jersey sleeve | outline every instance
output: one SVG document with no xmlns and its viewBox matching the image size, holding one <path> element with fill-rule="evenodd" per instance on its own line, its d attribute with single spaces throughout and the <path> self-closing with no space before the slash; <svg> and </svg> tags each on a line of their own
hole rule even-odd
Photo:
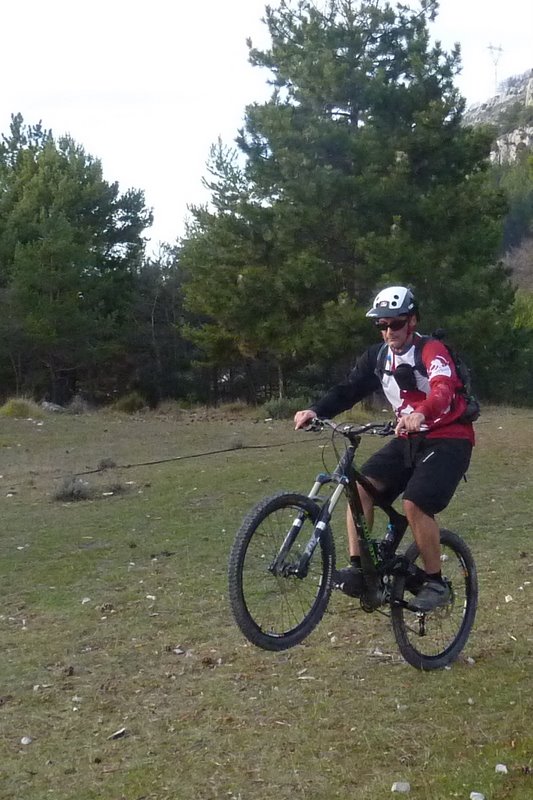
<svg viewBox="0 0 533 800">
<path fill-rule="evenodd" d="M 416 411 L 424 414 L 427 421 L 434 421 L 451 412 L 453 399 L 457 390 L 461 385 L 456 372 L 453 360 L 445 346 L 439 340 L 431 340 L 425 344 L 421 355 L 427 374 L 429 382 L 429 393 L 426 398 L 416 406 Z"/>
<path fill-rule="evenodd" d="M 339 383 L 331 389 L 316 403 L 309 407 L 321 418 L 332 418 L 342 412 L 349 409 L 355 404 L 379 389 L 381 385 L 375 371 L 377 364 L 377 356 L 381 346 L 381 342 L 367 349 L 360 357 L 344 382 Z"/>
</svg>

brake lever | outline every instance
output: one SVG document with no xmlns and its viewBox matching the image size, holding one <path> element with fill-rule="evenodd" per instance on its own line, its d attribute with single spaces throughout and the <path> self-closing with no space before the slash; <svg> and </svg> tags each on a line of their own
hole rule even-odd
<svg viewBox="0 0 533 800">
<path fill-rule="evenodd" d="M 309 424 L 303 427 L 302 430 L 309 432 L 321 432 L 324 428 L 323 423 L 318 418 L 314 418 L 316 419 L 311 420 Z"/>
<path fill-rule="evenodd" d="M 395 424 L 391 421 L 389 421 L 383 429 L 374 431 L 374 433 L 380 436 L 388 436 L 394 433 L 395 429 Z"/>
</svg>

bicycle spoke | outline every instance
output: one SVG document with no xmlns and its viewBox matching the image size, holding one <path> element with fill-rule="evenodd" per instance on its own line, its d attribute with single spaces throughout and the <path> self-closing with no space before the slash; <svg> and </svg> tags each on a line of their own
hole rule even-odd
<svg viewBox="0 0 533 800">
<path fill-rule="evenodd" d="M 243 565 L 243 588 L 248 608 L 260 629 L 271 634 L 280 635 L 294 628 L 308 612 L 316 593 L 313 580 L 315 564 L 311 562 L 310 573 L 305 581 L 293 575 L 285 576 L 273 576 L 269 570 L 271 563 L 293 522 L 296 512 L 293 507 L 279 510 L 268 516 L 256 532 L 248 546 Z M 304 521 L 297 539 L 287 557 L 286 562 L 296 565 L 308 538 L 312 532 L 313 524 L 307 517 Z M 317 565 L 320 571 L 322 565 Z"/>
<path fill-rule="evenodd" d="M 392 607 L 393 627 L 401 652 L 410 663 L 423 669 L 441 668 L 454 659 L 463 647 L 472 626 L 477 603 L 477 582 L 474 563 L 469 550 L 458 536 L 448 531 L 442 531 L 442 575 L 449 583 L 451 590 L 451 598 L 449 603 L 428 613 L 412 612 L 406 607 Z M 408 601 L 411 594 L 405 590 L 404 601 Z M 423 566 L 418 554 L 415 561 L 418 566 Z"/>
<path fill-rule="evenodd" d="M 260 646 L 276 649 L 297 643 L 315 626 L 325 610 L 330 591 L 328 580 L 332 568 L 333 544 L 329 530 L 324 534 L 311 559 L 307 575 L 301 578 L 294 574 L 313 531 L 319 510 L 315 503 L 302 496 L 280 495 L 268 501 L 243 525 L 230 558 L 230 594 L 233 612 L 240 627 L 249 639 Z M 303 520 L 282 562 L 278 559 L 280 549 L 298 516 Z"/>
</svg>

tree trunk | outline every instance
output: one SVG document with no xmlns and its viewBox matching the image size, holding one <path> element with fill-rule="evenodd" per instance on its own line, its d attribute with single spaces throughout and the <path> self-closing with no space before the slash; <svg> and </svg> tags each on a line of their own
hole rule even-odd
<svg viewBox="0 0 533 800">
<path fill-rule="evenodd" d="M 19 396 L 21 390 L 22 382 L 22 367 L 20 361 L 20 355 L 15 359 L 12 353 L 9 353 L 9 357 L 12 365 L 15 381 L 15 395 Z"/>
<path fill-rule="evenodd" d="M 253 370 L 253 366 L 251 360 L 246 359 L 245 364 L 245 370 L 247 386 L 247 395 L 248 403 L 253 406 L 257 405 L 257 392 Z"/>
<path fill-rule="evenodd" d="M 285 393 L 284 374 L 282 365 L 279 360 L 277 364 L 278 378 L 278 396 L 281 401 L 285 397 Z"/>
<path fill-rule="evenodd" d="M 218 369 L 215 367 L 213 367 L 211 373 L 212 400 L 212 404 L 216 407 L 218 406 L 220 397 L 219 396 L 219 386 Z"/>
</svg>

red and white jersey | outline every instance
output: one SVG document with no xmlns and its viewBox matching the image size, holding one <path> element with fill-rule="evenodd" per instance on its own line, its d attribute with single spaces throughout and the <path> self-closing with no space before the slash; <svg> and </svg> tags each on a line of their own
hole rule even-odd
<svg viewBox="0 0 533 800">
<path fill-rule="evenodd" d="M 331 418 L 343 411 L 382 388 L 398 419 L 403 415 L 416 411 L 424 414 L 428 438 L 462 438 L 474 443 L 474 433 L 472 424 L 458 421 L 466 407 L 466 402 L 453 360 L 444 344 L 437 339 L 429 337 L 424 339 L 415 332 L 413 344 L 401 353 L 392 352 L 388 347 L 383 355 L 383 342 L 374 344 L 362 353 L 346 380 L 332 387 L 318 402 L 311 406 L 319 417 Z M 395 380 L 394 373 L 402 363 L 413 369 L 407 371 L 407 380 Z M 402 385 L 410 384 L 410 388 L 401 389 L 398 382 Z M 384 366 L 380 361 L 384 354 L 385 358 Z"/>
<path fill-rule="evenodd" d="M 458 391 L 463 387 L 457 375 L 454 363 L 446 347 L 438 339 L 430 339 L 422 346 L 421 357 L 428 376 L 421 374 L 415 367 L 415 359 L 416 349 L 414 344 L 404 353 L 397 353 L 388 348 L 385 356 L 384 373 L 381 379 L 382 388 L 398 419 L 404 414 L 409 414 L 415 411 L 424 414 L 429 438 L 465 438 L 474 443 L 473 425 L 456 422 L 466 407 L 466 400 Z M 416 381 L 416 388 L 400 389 L 394 375 L 395 371 L 402 364 L 408 365 L 414 370 L 413 374 Z"/>
</svg>

